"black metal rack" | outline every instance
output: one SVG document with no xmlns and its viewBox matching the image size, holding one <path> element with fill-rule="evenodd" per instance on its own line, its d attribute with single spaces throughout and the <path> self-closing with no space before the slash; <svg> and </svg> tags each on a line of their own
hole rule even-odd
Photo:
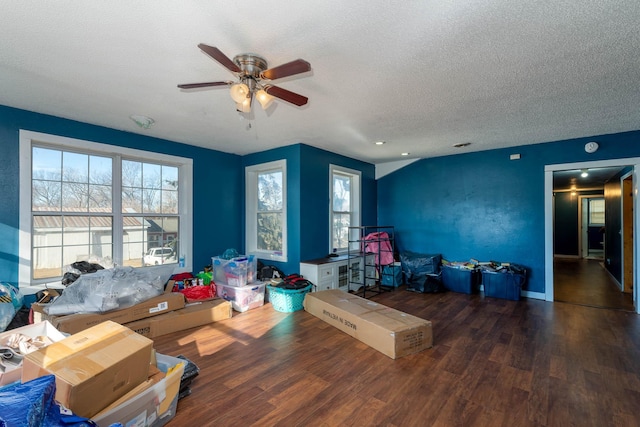
<svg viewBox="0 0 640 427">
<path fill-rule="evenodd" d="M 390 291 L 394 289 L 392 277 L 385 277 L 394 273 L 383 267 L 393 264 L 395 251 L 394 232 L 394 226 L 359 226 L 357 227 L 349 227 L 349 240 L 348 249 L 350 273 L 349 278 L 348 291 L 364 298 Z M 392 285 L 384 285 L 390 283 Z"/>
</svg>

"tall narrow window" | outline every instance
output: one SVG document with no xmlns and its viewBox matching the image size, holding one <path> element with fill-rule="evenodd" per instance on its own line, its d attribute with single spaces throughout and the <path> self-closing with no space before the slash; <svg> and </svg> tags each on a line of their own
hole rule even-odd
<svg viewBox="0 0 640 427">
<path fill-rule="evenodd" d="M 257 257 L 281 261 L 286 261 L 287 257 L 286 202 L 286 162 L 285 160 L 246 167 L 246 242 L 247 252 L 259 256 Z"/>
<path fill-rule="evenodd" d="M 61 276 L 64 272 L 63 267 L 78 261 L 96 257 L 112 259 L 113 252 L 112 239 L 113 219 L 112 214 L 112 159 L 107 157 L 66 151 L 44 147 L 32 146 L 32 174 L 31 187 L 32 219 L 32 279 L 42 279 Z"/>
<path fill-rule="evenodd" d="M 331 200 L 330 223 L 330 251 L 340 253 L 347 252 L 349 244 L 349 227 L 355 227 L 360 226 L 360 172 L 357 171 L 332 165 L 330 167 L 330 190 Z"/>
<path fill-rule="evenodd" d="M 123 262 L 127 265 L 137 266 L 176 263 L 178 259 L 179 239 L 178 168 L 174 166 L 150 163 L 134 160 L 122 160 L 122 209 L 123 219 L 126 224 L 123 241 Z M 155 248 L 165 248 L 160 250 Z"/>
<path fill-rule="evenodd" d="M 20 238 L 20 258 L 27 260 L 20 267 L 20 283 L 25 285 L 52 282 L 61 277 L 74 262 L 87 261 L 135 267 L 139 266 L 177 263 L 178 255 L 190 252 L 190 232 L 191 228 L 189 184 L 191 180 L 191 160 L 177 157 L 25 131 L 20 132 L 21 166 L 21 194 L 27 196 L 20 201 L 21 229 L 29 231 Z M 183 242 L 182 236 L 187 236 L 187 242 Z"/>
</svg>

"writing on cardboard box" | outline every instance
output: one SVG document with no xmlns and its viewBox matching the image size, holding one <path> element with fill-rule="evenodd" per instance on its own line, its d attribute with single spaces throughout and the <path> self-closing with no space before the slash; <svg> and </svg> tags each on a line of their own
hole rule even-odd
<svg viewBox="0 0 640 427">
<path fill-rule="evenodd" d="M 344 319 L 336 314 L 329 311 L 325 309 L 323 309 L 323 315 L 327 316 L 333 320 L 339 322 L 349 328 L 354 329 L 352 330 L 357 330 L 357 325 L 350 321 L 346 319 Z"/>
<path fill-rule="evenodd" d="M 402 341 L 404 345 L 404 348 L 411 349 L 419 348 L 423 346 L 424 339 L 424 335 L 422 329 L 409 334 L 407 334 L 402 337 Z"/>
</svg>

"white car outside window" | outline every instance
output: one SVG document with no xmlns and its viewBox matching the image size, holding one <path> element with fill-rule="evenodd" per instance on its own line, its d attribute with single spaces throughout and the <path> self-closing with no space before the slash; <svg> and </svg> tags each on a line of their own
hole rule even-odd
<svg viewBox="0 0 640 427">
<path fill-rule="evenodd" d="M 164 247 L 158 248 L 150 248 L 147 253 L 143 258 L 143 265 L 159 265 L 167 263 L 172 263 L 176 262 L 176 258 L 172 248 Z"/>
</svg>

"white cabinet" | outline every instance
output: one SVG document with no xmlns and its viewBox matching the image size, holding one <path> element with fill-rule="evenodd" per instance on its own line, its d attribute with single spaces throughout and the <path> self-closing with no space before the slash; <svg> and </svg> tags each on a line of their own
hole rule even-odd
<svg viewBox="0 0 640 427">
<path fill-rule="evenodd" d="M 358 274 L 359 268 L 355 267 L 360 265 L 363 257 L 342 255 L 343 256 L 321 258 L 300 262 L 300 274 L 305 278 L 312 282 L 315 286 L 314 291 L 333 289 L 343 289 L 345 292 L 349 290 L 349 272 L 351 266 L 351 272 Z M 352 281 L 356 278 L 352 277 Z"/>
</svg>

